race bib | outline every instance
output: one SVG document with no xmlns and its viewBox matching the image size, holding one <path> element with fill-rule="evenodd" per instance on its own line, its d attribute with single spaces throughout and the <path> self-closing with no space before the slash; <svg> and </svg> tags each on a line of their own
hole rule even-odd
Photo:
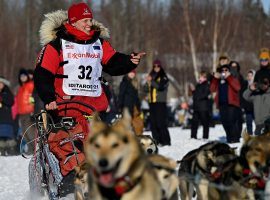
<svg viewBox="0 0 270 200">
<path fill-rule="evenodd" d="M 63 67 L 63 74 L 68 77 L 63 79 L 63 84 L 62 88 L 64 92 L 68 95 L 77 96 L 86 96 L 97 97 L 101 95 L 102 90 L 100 81 L 102 72 L 102 67 L 101 62 L 103 54 L 102 43 L 98 40 L 92 44 L 79 44 L 67 41 L 62 39 L 63 60 L 68 62 Z"/>
</svg>

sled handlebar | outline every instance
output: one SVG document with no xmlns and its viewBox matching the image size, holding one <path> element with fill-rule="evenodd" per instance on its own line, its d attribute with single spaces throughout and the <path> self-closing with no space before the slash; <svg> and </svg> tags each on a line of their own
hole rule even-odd
<svg viewBox="0 0 270 200">
<path fill-rule="evenodd" d="M 72 100 L 74 101 L 66 101 L 58 102 L 57 104 L 58 106 L 62 105 L 73 104 L 73 103 L 78 104 L 90 109 L 94 112 L 97 110 L 92 106 L 88 104 L 84 103 L 80 101 Z"/>
</svg>

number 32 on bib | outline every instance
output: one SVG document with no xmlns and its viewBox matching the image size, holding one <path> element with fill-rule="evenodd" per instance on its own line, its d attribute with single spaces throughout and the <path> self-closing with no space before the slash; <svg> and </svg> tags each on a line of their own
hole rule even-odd
<svg viewBox="0 0 270 200">
<path fill-rule="evenodd" d="M 76 96 L 86 96 L 97 97 L 101 95 L 102 90 L 101 86 L 100 79 L 102 72 L 102 67 L 101 62 L 103 54 L 102 46 L 100 40 L 98 40 L 92 44 L 78 44 L 67 41 L 62 39 L 63 59 L 65 61 L 69 61 L 63 67 L 63 73 L 68 77 L 63 79 L 63 90 L 66 94 Z M 101 48 L 96 48 L 98 46 Z"/>
</svg>

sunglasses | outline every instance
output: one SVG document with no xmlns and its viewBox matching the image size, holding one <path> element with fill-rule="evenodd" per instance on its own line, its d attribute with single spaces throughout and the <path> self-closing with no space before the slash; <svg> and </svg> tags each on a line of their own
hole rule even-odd
<svg viewBox="0 0 270 200">
<path fill-rule="evenodd" d="M 269 61 L 269 59 L 260 59 L 260 62 L 265 62 Z"/>
<path fill-rule="evenodd" d="M 227 69 L 222 69 L 221 72 L 226 72 L 230 70 Z"/>
<path fill-rule="evenodd" d="M 160 68 L 160 67 L 157 63 L 156 65 L 155 63 L 154 68 Z"/>
</svg>

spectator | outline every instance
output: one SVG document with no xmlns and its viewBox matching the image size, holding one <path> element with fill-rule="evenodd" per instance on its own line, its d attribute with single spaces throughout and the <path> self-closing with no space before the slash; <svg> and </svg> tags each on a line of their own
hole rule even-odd
<svg viewBox="0 0 270 200">
<path fill-rule="evenodd" d="M 125 108 L 129 108 L 128 109 L 132 118 L 132 122 L 138 122 L 136 123 L 132 123 L 133 127 L 133 129 L 136 135 L 141 135 L 143 131 L 143 120 L 140 116 L 140 103 L 141 103 L 139 98 L 138 91 L 139 85 L 138 80 L 136 76 L 136 72 L 137 71 L 133 70 L 124 76 L 120 84 L 119 94 L 118 99 L 119 108 L 121 111 Z"/>
<path fill-rule="evenodd" d="M 269 61 L 270 57 L 269 50 L 268 48 L 262 48 L 259 57 L 260 65 L 260 69 L 256 71 L 255 77 L 254 78 L 254 82 L 257 83 L 263 83 L 265 78 L 267 78 L 270 82 L 270 76 Z"/>
<path fill-rule="evenodd" d="M 18 91 L 15 97 L 16 98 L 15 102 L 16 102 L 18 118 L 21 131 L 20 135 L 23 136 L 24 132 L 25 134 L 25 139 L 29 142 L 30 142 L 28 150 L 29 150 L 29 153 L 33 152 L 34 148 L 34 142 L 31 142 L 34 138 L 34 128 L 33 128 L 26 133 L 27 128 L 32 124 L 31 118 L 34 112 L 34 100 L 33 96 L 34 84 L 32 80 L 31 81 L 28 75 L 27 70 L 22 68 L 19 72 L 18 76 L 19 86 Z"/>
<path fill-rule="evenodd" d="M 0 77 L 0 155 L 13 155 L 17 153 L 16 148 L 16 135 L 14 135 L 13 124 L 14 126 L 13 122 L 11 108 L 14 103 L 14 96 L 11 91 L 9 87 L 10 86 L 10 82 L 3 77 Z"/>
<path fill-rule="evenodd" d="M 252 135 L 253 133 L 253 122 L 254 118 L 253 103 L 248 101 L 244 98 L 243 97 L 243 101 L 242 105 L 245 113 L 245 117 L 246 121 L 247 132 Z M 255 73 L 256 73 L 255 70 L 249 70 L 247 74 L 246 80 L 244 81 L 244 85 L 242 89 L 240 89 L 244 91 L 246 90 L 253 84 Z"/>
<path fill-rule="evenodd" d="M 197 132 L 199 124 L 200 121 L 203 127 L 203 139 L 208 139 L 209 135 L 209 125 L 210 119 L 209 119 L 210 99 L 210 88 L 209 84 L 207 80 L 207 74 L 205 71 L 201 71 L 199 77 L 199 81 L 194 91 L 193 92 L 193 115 L 191 125 L 191 138 L 197 139 Z"/>
<path fill-rule="evenodd" d="M 155 60 L 153 63 L 153 68 L 149 74 L 146 78 L 147 82 L 144 88 L 145 88 L 146 93 L 147 91 L 149 95 L 150 117 L 150 126 L 153 138 L 154 138 L 159 145 L 159 146 L 170 145 L 171 145 L 171 142 L 169 132 L 167 126 L 167 107 L 166 103 L 167 99 L 167 93 L 169 82 L 168 78 L 163 68 L 162 68 L 160 60 Z"/>
<path fill-rule="evenodd" d="M 120 84 L 120 86 L 118 98 L 119 109 L 122 111 L 124 107 L 128 108 L 129 111 L 131 115 L 133 115 L 135 107 L 136 107 L 137 110 L 140 110 L 140 100 L 138 94 L 138 89 L 139 85 L 138 80 L 136 76 L 136 72 L 137 71 L 133 70 L 124 76 Z"/>
<path fill-rule="evenodd" d="M 238 110 L 240 106 L 239 92 L 241 88 L 239 80 L 231 75 L 229 65 L 221 65 L 214 74 L 214 76 L 211 82 L 210 87 L 211 92 L 216 92 L 215 101 L 216 104 L 219 109 L 220 113 L 221 121 L 224 129 L 226 133 L 228 143 L 234 143 L 239 142 L 240 137 L 241 133 L 237 123 L 235 123 L 238 119 Z"/>
<path fill-rule="evenodd" d="M 243 89 L 245 83 L 244 83 L 245 81 L 241 73 L 241 68 L 239 63 L 235 61 L 231 61 L 229 65 L 230 67 L 230 71 L 232 75 L 233 76 L 238 79 L 240 84 L 241 88 L 239 92 L 240 106 L 237 110 L 238 115 L 236 123 L 238 125 L 238 129 L 242 134 L 243 119 L 243 115 L 242 110 L 244 101 L 243 94 L 244 90 Z"/>
<path fill-rule="evenodd" d="M 219 57 L 219 61 L 218 66 L 217 68 L 221 67 L 223 65 L 228 65 L 230 61 L 228 56 L 226 55 L 222 55 Z"/>
<path fill-rule="evenodd" d="M 243 95 L 246 100 L 252 102 L 253 104 L 254 113 L 256 129 L 255 130 L 255 135 L 259 135 L 262 133 L 264 126 L 265 121 L 270 117 L 270 94 L 269 81 L 266 77 L 265 77 L 264 82 L 259 85 L 255 83 L 251 84 L 248 89 L 246 89 Z"/>
</svg>

